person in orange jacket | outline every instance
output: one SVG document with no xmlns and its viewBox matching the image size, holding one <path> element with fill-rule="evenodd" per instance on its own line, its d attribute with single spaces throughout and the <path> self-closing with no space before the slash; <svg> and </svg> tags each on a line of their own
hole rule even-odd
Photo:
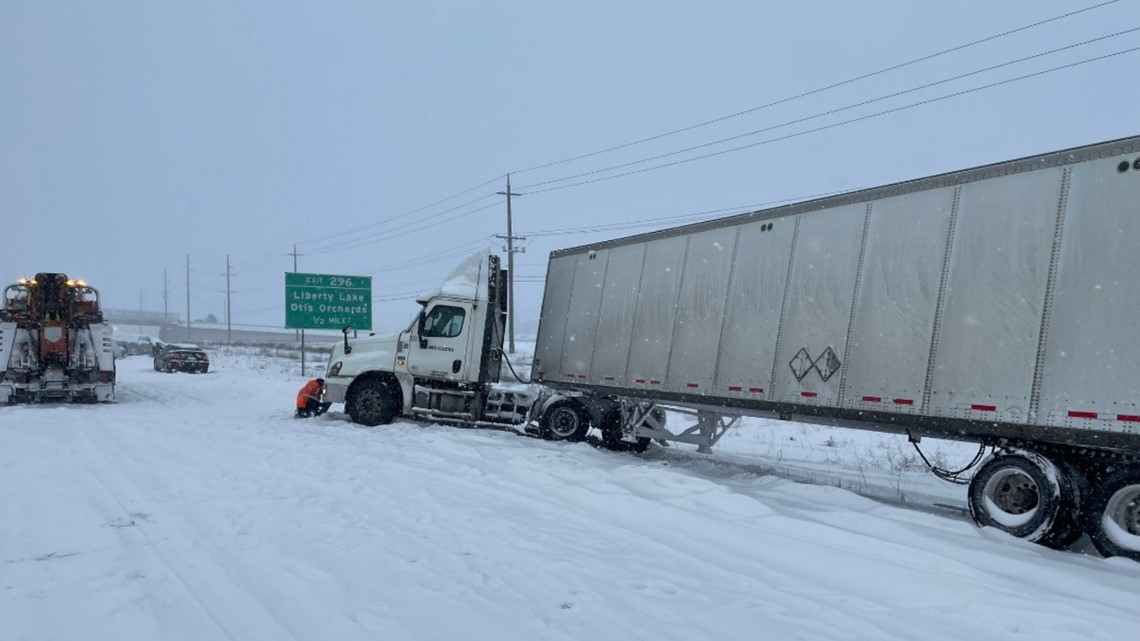
<svg viewBox="0 0 1140 641">
<path fill-rule="evenodd" d="M 321 402 L 325 391 L 325 382 L 323 378 L 318 378 L 309 381 L 299 390 L 296 402 L 296 418 L 303 418 L 320 415 L 329 409 L 331 403 Z"/>
</svg>

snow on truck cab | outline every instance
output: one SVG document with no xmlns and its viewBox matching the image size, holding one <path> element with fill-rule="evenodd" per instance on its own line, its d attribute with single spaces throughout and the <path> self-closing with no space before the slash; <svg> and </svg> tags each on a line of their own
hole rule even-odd
<svg viewBox="0 0 1140 641">
<path fill-rule="evenodd" d="M 3 307 L 0 311 L 0 403 L 56 401 L 96 402 L 114 400 L 115 350 L 111 326 L 104 321 L 98 291 L 81 280 L 74 280 L 61 273 L 38 273 L 33 279 L 22 278 L 4 289 Z"/>
<path fill-rule="evenodd" d="M 930 469 L 942 478 L 968 485 L 968 506 L 975 522 L 1050 547 L 1065 548 L 1086 534 L 1101 553 L 1140 559 L 1140 283 L 1140 214 L 1140 135 L 551 252 L 529 385 L 499 384 L 505 287 L 497 256 L 472 256 L 440 289 L 420 298 L 424 311 L 398 335 L 342 342 L 331 354 L 326 401 L 342 402 L 353 421 L 374 426 L 402 416 L 469 425 L 512 424 L 551 439 L 581 440 L 593 429 L 614 449 L 642 450 L 653 440 L 690 443 L 707 452 L 743 415 L 821 423 L 908 436 L 917 448 L 924 437 L 977 443 L 979 455 L 962 471 Z M 683 430 L 665 426 L 665 411 L 695 420 Z"/>
</svg>

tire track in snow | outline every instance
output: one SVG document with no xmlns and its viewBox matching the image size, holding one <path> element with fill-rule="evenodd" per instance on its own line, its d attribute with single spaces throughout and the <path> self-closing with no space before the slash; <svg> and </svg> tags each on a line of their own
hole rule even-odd
<svg viewBox="0 0 1140 641">
<path fill-rule="evenodd" d="M 152 390 L 161 389 L 166 395 L 159 394 L 152 391 L 144 391 L 147 387 L 133 383 L 129 384 L 116 383 L 116 393 L 123 391 L 130 396 L 136 396 L 144 400 L 154 402 L 167 407 L 174 407 L 173 400 L 178 399 L 190 400 L 200 403 L 208 403 L 207 399 L 188 393 L 181 389 L 164 387 L 160 388 L 154 387 L 148 389 Z"/>
<path fill-rule="evenodd" d="M 168 407 L 172 404 L 155 394 L 145 392 L 133 384 L 129 386 L 121 383 L 116 383 L 116 396 L 122 393 L 129 397 L 137 397 L 138 400 L 131 400 L 130 402 L 150 401 Z"/>
<path fill-rule="evenodd" d="M 194 543 L 183 533 L 194 530 L 185 520 L 173 527 L 136 520 L 127 505 L 131 500 L 141 501 L 146 495 L 124 466 L 124 459 L 91 438 L 91 433 L 84 431 L 81 436 L 88 452 L 97 452 L 104 465 L 100 472 L 88 465 L 88 471 L 98 486 L 114 505 L 118 514 L 107 514 L 105 509 L 101 510 L 110 523 L 119 518 L 131 524 L 121 530 L 136 530 L 156 559 L 165 567 L 203 613 L 227 640 L 238 641 L 260 638 L 269 630 L 277 630 L 263 637 L 273 639 L 298 638 L 290 629 L 283 627 L 255 596 L 236 582 L 209 551 Z M 113 442 L 121 452 L 123 441 L 116 435 L 116 426 L 110 425 L 100 431 L 99 442 Z M 203 560 L 200 554 L 188 561 L 180 557 L 174 547 L 183 547 L 188 552 L 205 552 L 211 559 L 195 568 L 196 562 Z M 233 616 L 219 615 L 219 610 L 235 610 L 240 613 L 236 623 Z M 170 511 L 163 511 L 161 519 L 179 519 Z M 191 577 L 195 570 L 200 572 L 204 567 L 210 576 Z M 219 583 L 235 589 L 218 591 Z M 244 601 L 243 607 L 234 607 L 234 601 Z M 230 597 L 219 602 L 219 592 Z M 262 616 L 250 616 L 259 609 Z M 255 623 L 248 621 L 252 618 L 260 619 Z"/>
<path fill-rule="evenodd" d="M 88 466 L 88 473 L 102 491 L 116 505 L 118 514 L 113 516 L 109 511 L 98 508 L 100 501 L 92 500 L 109 523 L 113 523 L 117 519 L 123 519 L 129 521 L 130 525 L 118 528 L 122 530 L 129 528 L 137 530 L 147 546 L 152 550 L 153 554 L 178 582 L 183 589 L 193 600 L 199 609 L 226 638 L 232 641 L 239 641 L 242 637 L 233 635 L 179 570 L 175 566 L 151 536 L 147 532 L 147 528 L 135 521 L 132 515 L 117 495 L 94 469 Z"/>
<path fill-rule="evenodd" d="M 689 475 L 771 508 L 779 518 L 773 522 L 761 517 L 751 528 L 785 539 L 793 550 L 810 546 L 813 554 L 833 550 L 837 557 L 860 557 L 883 568 L 896 568 L 899 573 L 931 573 L 1001 598 L 1021 598 L 1024 586 L 1001 579 L 1005 575 L 993 568 L 1023 564 L 1030 559 L 1049 560 L 1052 572 L 1064 572 L 1068 567 L 1103 568 L 1101 560 L 1042 549 L 1026 543 L 980 534 L 962 520 L 939 514 L 935 521 L 917 511 L 896 509 L 870 500 L 857 500 L 864 505 L 854 506 L 846 490 L 778 482 L 782 487 L 752 487 L 744 481 L 728 484 L 724 478 L 704 479 L 699 475 Z M 569 497 L 579 502 L 581 511 L 604 527 L 625 529 L 632 537 L 646 537 L 645 523 L 624 513 L 605 514 L 592 507 L 600 489 L 588 485 L 577 497 L 559 495 L 561 506 Z M 709 546 L 719 539 L 730 549 L 736 540 L 720 531 L 723 526 L 733 530 L 731 521 L 708 521 L 709 509 L 690 509 L 647 492 L 642 482 L 629 483 L 622 479 L 618 483 L 630 493 L 653 503 L 668 502 L 670 510 L 686 510 L 707 521 L 699 530 L 713 528 L 705 534 L 694 533 Z M 1063 597 L 1062 603 L 1073 603 L 1079 611 L 1111 616 L 1113 608 L 1089 599 L 1085 593 L 1065 582 L 1040 584 L 1039 591 Z M 729 574 L 749 575 L 750 570 L 765 574 L 773 567 L 786 567 L 785 579 L 801 574 L 792 558 L 772 557 L 751 568 L 745 559 L 757 556 L 742 549 L 738 564 L 720 567 Z M 663 529 L 660 534 L 645 542 L 650 550 L 664 543 L 678 553 L 691 554 L 683 538 Z M 480 456 L 474 448 L 494 446 L 479 433 L 462 430 L 448 430 L 454 441 L 471 442 L 473 456 Z M 837 502 L 821 505 L 823 513 L 805 508 L 804 493 L 832 495 Z M 519 495 L 531 495 L 537 500 L 552 499 L 542 489 L 520 482 Z M 407 464 L 421 467 L 429 460 L 439 458 L 414 449 Z M 931 545 L 917 548 L 915 537 L 896 531 L 901 527 L 911 531 L 924 530 L 919 536 Z M 545 444 L 546 449 L 571 455 L 570 446 Z M 978 549 L 979 554 L 961 556 L 958 544 Z M 602 453 L 602 459 L 624 460 L 625 455 Z M 456 473 L 454 460 L 440 461 L 442 473 L 445 465 Z M 859 522 L 848 524 L 835 518 L 840 513 Z M 647 474 L 670 474 L 667 470 L 646 470 Z M 1054 607 L 1048 615 L 1064 616 Z M 541 457 L 543 446 L 536 445 L 536 454 Z M 567 478 L 566 487 L 572 487 L 575 479 Z M 818 582 L 827 583 L 826 572 Z"/>
<path fill-rule="evenodd" d="M 308 526 L 328 531 L 325 516 L 329 524 L 361 510 L 364 504 L 355 493 L 351 503 L 342 503 L 337 492 L 345 488 L 330 487 L 326 479 L 314 477 L 310 468 L 272 465 L 263 468 L 256 464 L 263 456 L 251 457 L 248 449 L 231 450 L 242 441 L 228 443 L 226 449 L 219 449 L 217 437 L 191 430 L 178 435 L 189 438 L 168 446 L 165 440 L 148 440 L 144 447 L 141 440 L 112 436 L 106 439 L 108 445 L 120 450 L 139 469 L 145 469 L 145 461 L 163 461 L 162 477 L 142 475 L 164 501 L 179 498 L 172 488 L 199 485 L 210 497 L 216 488 L 242 484 L 243 478 L 229 476 L 229 469 L 253 474 L 260 483 L 242 514 L 201 513 L 203 521 L 225 519 L 234 533 L 244 530 L 246 525 L 237 521 L 252 511 L 255 515 L 294 514 L 309 521 Z M 305 556 L 296 556 L 296 550 L 280 546 L 272 539 L 255 539 L 256 545 L 239 556 L 224 552 L 214 557 L 226 560 L 227 571 L 239 584 L 244 576 L 253 583 L 262 582 L 273 572 L 289 574 L 287 580 L 299 583 L 326 579 L 351 597 L 351 583 L 357 568 L 346 568 L 347 584 L 327 565 L 312 565 Z M 351 621 L 360 627 L 349 636 L 362 634 L 364 638 L 415 638 L 415 630 L 403 627 L 388 614 L 392 604 L 372 602 L 351 614 Z M 393 511 L 415 511 L 415 505 L 405 505 L 406 497 L 370 493 L 366 513 L 369 520 L 386 524 L 385 514 L 374 503 Z M 459 557 L 459 551 L 428 541 L 415 540 L 412 546 L 422 551 L 423 546 L 435 547 L 427 557 L 440 556 Z M 191 511 L 182 514 L 183 530 L 195 533 L 196 540 L 210 540 Z M 382 526 L 368 528 L 378 541 L 390 540 L 394 532 Z M 361 539 L 361 532 L 349 527 L 361 518 L 353 516 L 343 528 L 350 538 Z M 276 554 L 271 568 L 256 565 L 258 558 L 265 558 L 267 549 Z M 449 578 L 442 575 L 437 583 L 447 587 Z M 269 506 L 265 505 L 265 489 L 272 493 Z M 286 616 L 298 616 L 296 607 L 285 611 Z M 336 547 L 338 541 L 329 539 L 319 543 Z M 193 462 L 194 470 L 179 464 L 184 460 Z M 323 553 L 321 549 L 304 549 L 302 553 Z M 216 482 L 217 486 L 202 485 L 206 478 Z M 327 634 L 314 634 L 305 638 L 325 638 Z M 286 498 L 290 504 L 282 510 L 281 499 Z M 430 515 L 422 514 L 424 522 L 431 521 Z M 192 505 L 206 499 L 194 497 Z M 497 604 L 488 600 L 483 605 L 489 607 Z M 412 558 L 406 562 L 415 565 L 416 559 Z"/>
<path fill-rule="evenodd" d="M 165 493 L 198 475 L 223 474 L 206 489 L 219 491 L 235 480 L 248 483 L 260 505 L 274 509 L 291 500 L 303 520 L 330 515 L 341 506 L 365 512 L 364 519 L 380 521 L 391 506 L 402 508 L 400 525 L 415 534 L 427 530 L 429 542 L 380 541 L 401 553 L 464 554 L 469 570 L 510 583 L 519 573 L 493 565 L 512 561 L 558 575 L 557 581 L 590 596 L 616 597 L 609 605 L 635 620 L 644 615 L 660 618 L 667 599 L 699 597 L 678 610 L 705 610 L 727 601 L 736 610 L 761 602 L 768 623 L 811 618 L 813 608 L 829 612 L 817 626 L 800 629 L 798 636 L 909 638 L 913 634 L 883 610 L 902 607 L 926 612 L 934 626 L 963 623 L 968 611 L 940 612 L 929 604 L 948 587 L 978 595 L 972 620 L 989 619 L 992 610 L 1013 605 L 1011 623 L 1031 627 L 1041 620 L 1072 619 L 1073 604 L 1099 623 L 1089 629 L 1104 632 L 1119 624 L 1120 591 L 1099 593 L 1105 603 L 1092 603 L 1087 596 L 1056 602 L 1059 591 L 1037 581 L 1018 586 L 1019 577 L 1062 579 L 1066 570 L 1090 569 L 1043 550 L 1034 573 L 1025 547 L 968 535 L 911 537 L 898 532 L 870 502 L 843 500 L 816 506 L 817 494 L 777 483 L 756 487 L 717 476 L 698 484 L 703 475 L 650 469 L 637 457 L 595 452 L 579 446 L 533 442 L 518 448 L 513 436 L 408 424 L 376 429 L 286 421 L 219 429 L 218 417 L 206 417 L 199 427 L 192 423 L 146 439 L 107 443 L 148 473 L 134 479 L 162 481 Z M 615 545 L 636 560 L 622 563 L 617 575 L 635 569 L 645 575 L 628 588 L 652 595 L 654 606 L 622 594 L 613 586 L 597 587 L 582 583 L 606 574 L 582 559 L 612 555 Z M 848 585 L 846 574 L 866 578 L 896 577 L 913 586 L 913 593 L 876 596 L 872 585 Z M 459 534 L 430 531 L 465 525 L 440 509 L 466 512 L 479 519 Z M 1089 588 L 1091 572 L 1080 572 L 1065 584 L 1066 592 Z M 865 533 L 844 528 L 843 517 L 880 522 Z M 509 599 L 542 613 L 544 594 Z M 414 478 L 419 487 L 400 482 L 388 487 L 370 482 L 403 476 Z M 1011 630 L 975 630 L 977 638 L 1012 637 Z M 774 515 L 754 515 L 742 498 L 769 507 Z M 502 523 L 514 518 L 528 533 L 511 536 Z M 435 571 L 452 569 L 445 559 L 420 558 Z M 188 463 L 183 467 L 154 475 L 155 464 Z M 715 621 L 701 616 L 699 630 L 714 636 Z M 821 525 L 814 507 L 821 507 L 836 518 Z M 639 637 L 627 628 L 615 627 L 615 637 Z M 318 494 L 323 490 L 344 493 L 325 502 Z M 335 520 L 335 529 L 352 524 L 355 517 Z M 385 467 L 387 474 L 368 474 L 367 466 Z M 374 552 L 361 560 L 391 560 Z M 394 534 L 390 527 L 364 533 Z M 936 628 L 931 638 L 951 638 Z M 702 581 L 717 582 L 700 592 Z M 225 477 L 228 467 L 241 472 Z"/>
</svg>

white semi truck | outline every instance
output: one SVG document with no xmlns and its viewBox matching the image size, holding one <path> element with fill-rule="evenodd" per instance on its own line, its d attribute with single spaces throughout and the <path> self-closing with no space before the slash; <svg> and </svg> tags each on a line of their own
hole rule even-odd
<svg viewBox="0 0 1140 641">
<path fill-rule="evenodd" d="M 970 510 L 976 522 L 1058 549 L 1087 534 L 1102 553 L 1140 559 L 1140 136 L 1074 148 L 555 252 L 550 255 L 530 387 L 499 383 L 506 278 L 493 254 L 471 257 L 441 289 L 419 297 L 423 312 L 399 335 L 343 341 L 330 356 L 327 401 L 342 402 L 353 421 L 374 426 L 401 416 L 469 425 L 526 425 L 545 438 L 581 440 L 594 428 L 611 448 L 642 450 L 653 440 L 693 443 L 706 452 L 742 416 L 760 416 L 904 434 L 917 444 L 924 437 L 974 442 L 991 453 L 968 480 Z M 697 419 L 686 430 L 666 427 L 664 411 Z"/>
</svg>

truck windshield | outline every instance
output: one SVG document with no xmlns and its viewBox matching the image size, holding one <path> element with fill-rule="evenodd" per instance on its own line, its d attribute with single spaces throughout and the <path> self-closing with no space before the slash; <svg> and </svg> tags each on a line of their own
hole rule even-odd
<svg viewBox="0 0 1140 641">
<path fill-rule="evenodd" d="M 463 308 L 445 305 L 436 305 L 428 314 L 425 319 L 423 333 L 423 337 L 436 337 L 447 338 L 459 336 L 462 330 L 466 312 Z"/>
</svg>

